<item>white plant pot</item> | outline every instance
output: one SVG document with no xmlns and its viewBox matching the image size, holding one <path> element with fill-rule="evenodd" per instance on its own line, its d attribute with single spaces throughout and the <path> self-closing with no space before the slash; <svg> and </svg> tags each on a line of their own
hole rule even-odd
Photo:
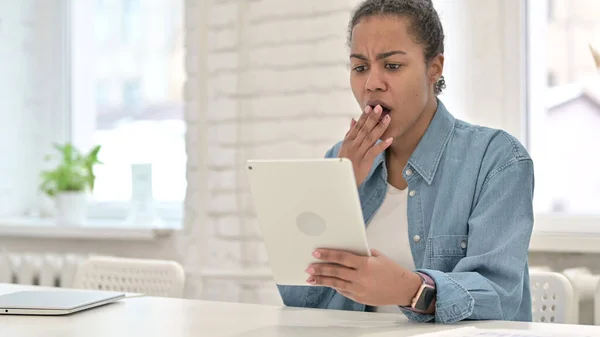
<svg viewBox="0 0 600 337">
<path fill-rule="evenodd" d="M 85 224 L 87 211 L 87 196 L 85 192 L 61 192 L 56 194 L 55 198 L 56 214 L 56 220 L 59 225 L 76 226 Z"/>
</svg>

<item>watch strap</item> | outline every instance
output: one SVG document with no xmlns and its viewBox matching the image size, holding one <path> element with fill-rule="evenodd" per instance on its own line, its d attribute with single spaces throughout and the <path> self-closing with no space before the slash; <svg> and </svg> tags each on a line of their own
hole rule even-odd
<svg viewBox="0 0 600 337">
<path fill-rule="evenodd" d="M 435 287 L 435 282 L 428 274 L 420 272 L 416 272 L 422 279 L 424 283 L 430 286 Z"/>
</svg>

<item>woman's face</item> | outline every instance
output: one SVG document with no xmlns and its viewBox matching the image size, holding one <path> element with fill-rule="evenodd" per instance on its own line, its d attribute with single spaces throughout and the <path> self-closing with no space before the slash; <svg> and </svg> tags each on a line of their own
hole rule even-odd
<svg viewBox="0 0 600 337">
<path fill-rule="evenodd" d="M 350 80 L 353 93 L 363 112 L 367 105 L 374 106 L 381 105 L 385 112 L 381 115 L 390 114 L 391 122 L 381 139 L 392 137 L 398 138 L 406 134 L 418 121 L 426 107 L 435 107 L 437 103 L 434 92 L 434 84 L 441 75 L 443 68 L 443 56 L 436 57 L 428 66 L 425 61 L 423 46 L 413 41 L 408 32 L 408 19 L 398 16 L 374 16 L 361 19 L 352 31 L 351 50 L 350 60 L 351 64 L 351 71 Z"/>
</svg>

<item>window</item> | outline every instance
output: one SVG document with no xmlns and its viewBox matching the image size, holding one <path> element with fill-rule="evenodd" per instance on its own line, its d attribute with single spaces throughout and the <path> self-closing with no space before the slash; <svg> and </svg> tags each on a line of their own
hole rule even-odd
<svg viewBox="0 0 600 337">
<path fill-rule="evenodd" d="M 122 16 L 121 14 L 122 28 L 121 36 L 124 44 L 137 42 L 141 35 L 142 29 L 147 27 L 141 27 L 141 23 L 151 15 L 142 12 L 142 5 L 140 0 L 121 0 L 122 4 Z M 165 12 L 161 15 L 154 15 L 153 19 L 163 20 L 163 14 L 169 14 Z M 168 6 L 161 6 L 163 10 L 166 10 Z M 149 5 L 147 0 L 145 5 Z M 112 23 L 117 24 L 117 21 Z M 164 0 L 163 3 L 167 3 Z"/>
<path fill-rule="evenodd" d="M 47 168 L 43 158 L 53 152 L 52 143 L 71 141 L 84 152 L 101 144 L 100 159 L 104 164 L 96 167 L 97 178 L 94 191 L 89 201 L 89 218 L 106 217 L 119 221 L 127 218 L 134 202 L 152 196 L 158 215 L 167 222 L 180 223 L 186 189 L 186 165 L 183 85 L 185 80 L 183 39 L 183 0 L 58 0 L 54 1 L 36 1 L 34 11 L 31 1 L 3 1 L 0 17 L 4 39 L 0 49 L 0 156 L 5 159 L 0 166 L 0 215 L 3 219 L 29 217 L 35 223 L 37 217 L 50 217 L 54 209 L 52 202 L 43 198 L 39 188 L 41 170 Z M 163 42 L 171 33 L 179 38 L 175 41 Z M 39 20 L 39 13 L 43 13 L 44 20 Z"/>
<path fill-rule="evenodd" d="M 172 5 L 183 0 L 140 1 L 136 0 L 104 0 L 90 5 L 85 2 L 73 2 L 71 13 L 72 20 L 70 34 L 72 50 L 71 71 L 71 123 L 72 137 L 75 144 L 83 149 L 88 149 L 95 145 L 101 145 L 100 160 L 104 163 L 96 168 L 97 178 L 90 215 L 125 218 L 132 196 L 150 188 L 154 199 L 166 217 L 180 217 L 186 186 L 186 159 L 184 138 L 185 126 L 183 115 L 183 46 L 181 40 L 174 44 L 157 44 L 155 38 L 175 32 L 182 34 L 182 4 Z M 142 163 L 146 174 L 151 173 L 150 185 L 133 187 L 133 181 L 144 181 L 131 178 Z M 171 26 L 155 25 L 156 22 L 170 22 Z M 89 22 L 94 22 L 94 27 L 87 27 Z M 86 15 L 91 19 L 80 19 Z"/>
<path fill-rule="evenodd" d="M 600 50 L 600 19 L 597 15 L 600 11 L 600 1 L 591 1 L 554 0 L 546 2 L 529 0 L 528 21 L 529 32 L 527 49 L 528 53 L 528 146 L 536 164 L 536 185 L 535 208 L 537 213 L 561 215 L 600 215 L 600 70 L 594 60 L 592 53 L 593 46 Z M 553 13 L 549 17 L 540 13 Z"/>
<path fill-rule="evenodd" d="M 141 82 L 139 77 L 133 79 L 126 79 L 122 81 L 122 98 L 121 103 L 125 111 L 126 111 L 132 116 L 139 116 L 143 114 L 142 109 L 142 105 L 143 103 Z"/>
</svg>

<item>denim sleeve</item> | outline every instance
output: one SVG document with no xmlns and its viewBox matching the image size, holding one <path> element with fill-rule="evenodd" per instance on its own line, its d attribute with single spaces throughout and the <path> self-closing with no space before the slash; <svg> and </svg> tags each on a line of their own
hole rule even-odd
<svg viewBox="0 0 600 337">
<path fill-rule="evenodd" d="M 466 256 L 459 261 L 451 273 L 425 269 L 417 270 L 430 275 L 436 284 L 437 294 L 434 315 L 418 314 L 406 309 L 401 309 L 409 319 L 422 322 L 434 321 L 444 323 L 450 323 L 466 319 L 479 320 L 511 320 L 517 313 L 521 304 L 525 279 L 524 272 L 527 265 L 528 250 L 533 226 L 533 207 L 532 203 L 534 186 L 533 162 L 529 159 L 515 159 L 491 174 L 483 184 L 480 195 L 469 219 L 469 227 L 468 242 L 477 243 L 468 246 Z"/>
<path fill-rule="evenodd" d="M 336 144 L 327 150 L 324 156 L 324 158 L 335 158 L 337 157 L 342 144 L 342 141 L 338 141 Z"/>
</svg>

